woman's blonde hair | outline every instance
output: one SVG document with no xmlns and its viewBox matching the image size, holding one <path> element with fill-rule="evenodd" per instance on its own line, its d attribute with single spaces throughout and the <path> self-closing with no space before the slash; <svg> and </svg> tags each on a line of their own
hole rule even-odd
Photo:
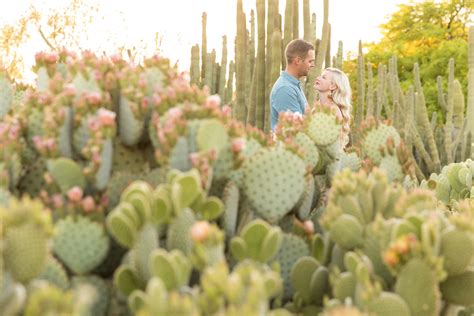
<svg viewBox="0 0 474 316">
<path fill-rule="evenodd" d="M 345 133 L 349 133 L 350 128 L 351 114 L 352 109 L 351 100 L 352 93 L 349 80 L 347 76 L 344 72 L 339 69 L 335 68 L 327 68 L 324 70 L 331 72 L 332 76 L 332 81 L 337 87 L 337 89 L 333 91 L 331 97 L 333 101 L 341 110 L 343 117 L 344 122 L 343 127 Z"/>
</svg>

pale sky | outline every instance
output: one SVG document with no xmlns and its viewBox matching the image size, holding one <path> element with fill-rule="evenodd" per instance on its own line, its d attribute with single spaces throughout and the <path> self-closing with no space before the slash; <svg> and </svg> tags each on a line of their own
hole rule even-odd
<svg viewBox="0 0 474 316">
<path fill-rule="evenodd" d="M 156 31 L 163 36 L 162 53 L 173 61 L 179 60 L 180 69 L 184 70 L 189 68 L 191 46 L 196 43 L 201 43 L 201 16 L 203 11 L 208 12 L 207 25 L 208 51 L 215 47 L 220 62 L 222 36 L 227 34 L 229 58 L 233 56 L 233 42 L 236 26 L 235 18 L 236 0 L 118 0 L 114 1 L 101 1 L 99 16 L 103 16 L 104 20 L 98 20 L 90 27 L 94 30 L 84 47 L 96 51 L 113 51 L 113 44 L 107 39 L 114 38 L 116 43 L 128 45 L 139 45 L 140 41 L 153 45 Z M 378 26 L 387 20 L 387 15 L 395 11 L 398 4 L 407 3 L 407 0 L 329 0 L 329 18 L 332 28 L 332 56 L 336 52 L 338 40 L 343 40 L 345 57 L 349 51 L 356 52 L 359 39 L 365 42 L 377 41 L 381 36 Z M 60 6 L 65 6 L 70 0 L 14 0 L 3 6 L 0 12 L 0 25 L 14 22 L 33 2 L 39 10 Z M 323 13 L 323 0 L 310 0 L 311 12 L 317 12 L 317 37 L 321 37 Z M 48 48 L 43 44 L 37 42 L 25 48 L 23 53 L 28 63 L 32 63 L 35 51 Z M 244 0 L 244 10 L 250 19 L 250 10 L 255 7 L 256 0 Z M 280 12 L 284 15 L 285 0 L 280 0 Z M 89 3 L 97 3 L 97 0 L 88 0 Z M 302 1 L 300 1 L 300 11 L 302 8 Z M 300 31 L 302 37 L 302 25 Z"/>
</svg>

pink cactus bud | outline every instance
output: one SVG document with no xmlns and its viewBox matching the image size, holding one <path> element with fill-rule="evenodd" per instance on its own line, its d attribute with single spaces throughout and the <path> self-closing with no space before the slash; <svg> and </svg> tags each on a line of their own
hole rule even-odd
<svg viewBox="0 0 474 316">
<path fill-rule="evenodd" d="M 115 122 L 116 113 L 108 110 L 104 108 L 100 108 L 98 111 L 98 116 L 100 121 L 103 126 L 114 126 Z"/>
<path fill-rule="evenodd" d="M 213 149 L 209 150 L 209 159 L 214 160 L 217 158 L 217 150 L 215 148 L 211 148 Z"/>
<path fill-rule="evenodd" d="M 314 223 L 310 220 L 306 220 L 303 224 L 305 232 L 309 234 L 313 234 L 314 232 Z"/>
<path fill-rule="evenodd" d="M 230 117 L 232 113 L 232 108 L 228 105 L 226 105 L 222 107 L 222 112 L 226 117 Z"/>
<path fill-rule="evenodd" d="M 38 102 L 40 105 L 44 105 L 49 104 L 50 100 L 50 98 L 48 94 L 46 93 L 42 93 L 38 95 Z"/>
<path fill-rule="evenodd" d="M 101 94 L 98 92 L 89 92 L 86 96 L 86 98 L 87 102 L 93 105 L 97 105 L 101 103 L 102 98 Z"/>
<path fill-rule="evenodd" d="M 195 223 L 194 223 L 192 227 L 191 228 L 191 235 L 192 239 L 196 242 L 200 242 L 204 241 L 208 237 L 210 229 L 210 224 L 206 221 L 199 221 Z"/>
<path fill-rule="evenodd" d="M 197 166 L 199 163 L 199 154 L 195 153 L 193 153 L 189 155 L 189 157 L 193 166 Z"/>
<path fill-rule="evenodd" d="M 83 192 L 81 188 L 77 186 L 73 186 L 67 193 L 67 195 L 70 201 L 75 203 L 79 202 L 82 198 L 83 194 Z"/>
<path fill-rule="evenodd" d="M 90 129 L 95 132 L 99 130 L 101 126 L 100 122 L 96 119 L 94 118 L 90 118 L 88 121 L 88 125 L 89 129 Z"/>
<path fill-rule="evenodd" d="M 144 98 L 141 103 L 142 110 L 143 109 L 145 110 L 148 109 L 149 105 L 149 101 L 148 98 Z"/>
<path fill-rule="evenodd" d="M 36 63 L 38 63 L 44 59 L 45 57 L 45 52 L 43 51 L 39 51 L 41 52 L 37 52 L 35 55 L 35 59 Z"/>
<path fill-rule="evenodd" d="M 166 143 L 167 140 L 166 139 L 165 134 L 163 130 L 159 130 L 157 133 L 158 138 L 159 142 L 163 144 Z"/>
<path fill-rule="evenodd" d="M 84 211 L 84 212 L 88 213 L 93 212 L 96 206 L 94 199 L 90 196 L 86 196 L 82 201 L 81 204 Z"/>
<path fill-rule="evenodd" d="M 44 145 L 48 150 L 53 151 L 57 148 L 57 146 L 56 142 L 54 138 L 49 138 L 44 141 Z"/>
<path fill-rule="evenodd" d="M 157 106 L 161 104 L 162 100 L 161 96 L 159 94 L 155 93 L 153 95 L 153 102 L 155 106 Z"/>
<path fill-rule="evenodd" d="M 47 58 L 45 58 L 47 62 L 52 64 L 55 63 L 59 60 L 59 56 L 57 52 L 51 52 L 45 56 Z"/>
<path fill-rule="evenodd" d="M 173 108 L 172 108 L 168 111 L 167 115 L 169 119 L 174 120 L 181 117 L 182 113 L 182 110 L 180 108 L 175 107 Z"/>
<path fill-rule="evenodd" d="M 74 85 L 70 83 L 64 86 L 64 94 L 69 97 L 75 96 L 76 94 L 76 89 Z"/>
<path fill-rule="evenodd" d="M 94 152 L 92 156 L 92 161 L 97 164 L 100 164 L 101 160 L 101 156 L 100 153 L 96 152 Z"/>
<path fill-rule="evenodd" d="M 208 97 L 206 101 L 206 105 L 210 107 L 219 107 L 221 103 L 221 99 L 219 95 L 215 94 L 217 95 L 212 95 Z"/>
<path fill-rule="evenodd" d="M 234 153 L 238 153 L 242 151 L 245 147 L 246 143 L 246 140 L 242 138 L 238 138 L 233 140 L 231 145 L 231 149 Z"/>
<path fill-rule="evenodd" d="M 61 194 L 54 194 L 52 198 L 52 202 L 54 207 L 58 209 L 63 207 L 64 203 Z"/>
<path fill-rule="evenodd" d="M 122 56 L 121 58 L 120 54 L 117 53 L 112 55 L 111 54 L 110 58 L 113 63 L 118 63 L 122 60 Z"/>
<path fill-rule="evenodd" d="M 47 184 L 49 184 L 53 183 L 53 179 L 51 175 L 52 174 L 47 173 L 46 172 L 43 176 L 44 179 Z"/>
</svg>

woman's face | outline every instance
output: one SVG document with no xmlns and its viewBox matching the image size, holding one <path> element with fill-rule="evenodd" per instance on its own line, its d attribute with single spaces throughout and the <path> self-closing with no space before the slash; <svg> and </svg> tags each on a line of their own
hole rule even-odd
<svg viewBox="0 0 474 316">
<path fill-rule="evenodd" d="M 335 90 L 336 86 L 332 81 L 332 73 L 328 71 L 324 70 L 320 76 L 316 78 L 315 84 L 314 86 L 317 91 L 322 92 L 326 92 L 330 90 Z"/>
</svg>

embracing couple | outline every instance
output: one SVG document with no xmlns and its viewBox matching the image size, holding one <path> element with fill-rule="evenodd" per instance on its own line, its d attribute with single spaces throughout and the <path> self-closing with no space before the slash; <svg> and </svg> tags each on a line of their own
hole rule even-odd
<svg viewBox="0 0 474 316">
<path fill-rule="evenodd" d="M 279 113 L 288 111 L 296 113 L 304 114 L 308 103 L 299 80 L 302 76 L 307 76 L 315 61 L 315 53 L 314 46 L 310 43 L 301 39 L 295 39 L 288 44 L 285 51 L 287 66 L 273 86 L 270 96 L 271 116 L 271 127 L 273 132 L 278 122 Z M 336 114 L 343 122 L 343 133 L 344 139 L 348 139 L 349 128 L 351 117 L 351 90 L 349 81 L 347 75 L 337 68 L 326 68 L 316 80 L 314 86 L 319 95 L 319 101 L 322 105 L 334 109 Z"/>
</svg>

